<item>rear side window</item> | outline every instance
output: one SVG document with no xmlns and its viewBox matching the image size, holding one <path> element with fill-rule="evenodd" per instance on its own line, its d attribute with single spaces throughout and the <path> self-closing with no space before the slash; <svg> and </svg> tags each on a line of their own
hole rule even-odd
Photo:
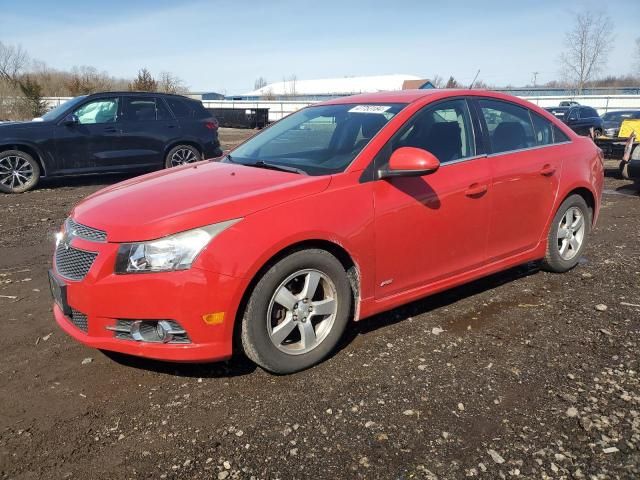
<svg viewBox="0 0 640 480">
<path fill-rule="evenodd" d="M 599 116 L 596 111 L 592 108 L 588 107 L 581 107 L 580 110 L 580 118 L 592 118 L 597 117 Z"/>
<path fill-rule="evenodd" d="M 552 144 L 553 142 L 552 126 L 551 122 L 547 120 L 533 112 L 530 112 L 533 123 L 535 135 L 536 143 L 538 145 L 545 145 Z"/>
<path fill-rule="evenodd" d="M 164 102 L 162 98 L 155 98 L 156 106 L 156 114 L 158 120 L 171 120 L 172 118 L 171 114 L 169 110 Z"/>
<path fill-rule="evenodd" d="M 559 143 L 568 142 L 570 141 L 569 137 L 556 126 L 554 125 L 553 127 L 554 143 Z"/>
<path fill-rule="evenodd" d="M 188 118 L 195 119 L 200 119 L 207 118 L 211 116 L 201 103 L 196 101 L 184 98 L 172 97 L 166 97 L 167 102 L 172 111 L 177 118 L 188 119 Z"/>
<path fill-rule="evenodd" d="M 536 139 L 528 109 L 507 102 L 483 99 L 478 102 L 488 129 L 492 153 L 499 153 L 529 148 L 536 146 Z"/>
<path fill-rule="evenodd" d="M 131 97 L 125 97 L 123 103 L 123 120 L 129 122 L 137 122 L 156 121 L 156 103 L 155 98 L 142 96 L 138 97 L 133 96 Z"/>
</svg>

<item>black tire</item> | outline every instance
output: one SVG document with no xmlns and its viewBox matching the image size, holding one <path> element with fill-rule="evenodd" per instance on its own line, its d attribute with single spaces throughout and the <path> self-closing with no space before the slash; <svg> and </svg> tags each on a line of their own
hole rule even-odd
<svg viewBox="0 0 640 480">
<path fill-rule="evenodd" d="M 592 213 L 586 202 L 582 196 L 575 194 L 570 196 L 561 204 L 550 226 L 545 257 L 542 262 L 542 266 L 545 270 L 557 273 L 563 273 L 575 267 L 578 263 L 586 245 L 591 231 Z M 584 230 L 583 237 L 578 248 L 574 250 L 571 258 L 565 258 L 560 254 L 558 232 L 559 228 L 564 221 L 566 213 L 573 208 L 578 209 L 582 215 L 584 226 Z"/>
<path fill-rule="evenodd" d="M 7 150 L 0 153 L 0 192 L 9 193 L 22 193 L 31 189 L 38 183 L 41 173 L 39 164 L 33 157 L 25 152 L 18 150 Z M 17 176 L 9 173 L 16 170 L 21 174 Z"/>
<path fill-rule="evenodd" d="M 198 149 L 191 145 L 182 144 L 174 147 L 168 152 L 165 158 L 165 168 L 170 168 L 189 163 L 193 163 L 201 160 L 202 157 Z"/>
<path fill-rule="evenodd" d="M 597 128 L 595 129 L 594 130 L 594 134 L 596 138 L 602 135 L 603 131 L 601 129 Z"/>
<path fill-rule="evenodd" d="M 244 311 L 241 326 L 241 341 L 244 352 L 248 358 L 267 371 L 278 374 L 286 374 L 296 372 L 311 367 L 327 357 L 334 348 L 341 337 L 351 315 L 352 292 L 349 280 L 342 264 L 332 255 L 326 251 L 317 249 L 308 249 L 295 252 L 279 261 L 264 273 L 253 289 Z M 291 276 L 308 269 L 312 269 L 320 272 L 330 279 L 334 286 L 337 304 L 334 320 L 324 337 L 313 349 L 305 353 L 294 354 L 286 353 L 276 347 L 269 335 L 269 323 L 273 321 L 268 314 L 271 301 L 279 287 Z M 291 331 L 293 336 L 303 331 L 298 329 L 303 326 L 299 325 Z"/>
</svg>

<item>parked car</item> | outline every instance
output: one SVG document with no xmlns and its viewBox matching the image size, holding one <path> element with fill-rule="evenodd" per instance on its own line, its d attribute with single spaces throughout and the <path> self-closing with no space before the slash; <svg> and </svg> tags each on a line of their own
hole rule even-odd
<svg viewBox="0 0 640 480">
<path fill-rule="evenodd" d="M 562 101 L 558 104 L 562 107 L 569 107 L 573 106 L 580 105 L 580 103 L 576 101 Z"/>
<path fill-rule="evenodd" d="M 564 106 L 558 107 L 548 107 L 545 109 L 568 125 L 573 130 L 580 135 L 590 135 L 590 129 L 593 128 L 596 136 L 601 135 L 604 130 L 603 121 L 594 108 L 579 105 L 568 107 Z"/>
<path fill-rule="evenodd" d="M 613 111 L 605 113 L 602 117 L 603 122 L 604 134 L 608 137 L 618 137 L 621 125 L 624 120 L 631 119 L 640 119 L 640 110 L 621 110 L 619 111 Z"/>
<path fill-rule="evenodd" d="M 234 149 L 222 161 L 188 165 L 135 178 L 99 191 L 75 206 L 59 234 L 50 279 L 54 300 L 54 316 L 61 328 L 77 340 L 95 348 L 164 360 L 197 362 L 227 359 L 236 347 L 269 372 L 286 373 L 304 369 L 328 357 L 351 319 L 358 321 L 419 298 L 525 262 L 540 260 L 548 271 L 565 272 L 578 263 L 600 209 L 603 181 L 603 159 L 600 149 L 537 106 L 512 96 L 476 90 L 432 90 L 368 94 L 331 100 L 301 110 L 276 123 Z"/>
<path fill-rule="evenodd" d="M 0 192 L 21 193 L 34 187 L 41 178 L 103 173 L 142 172 L 194 162 L 198 160 L 222 155 L 218 138 L 218 123 L 200 102 L 183 96 L 155 93 L 121 92 L 107 92 L 73 98 L 31 122 L 14 122 L 0 125 Z"/>
</svg>

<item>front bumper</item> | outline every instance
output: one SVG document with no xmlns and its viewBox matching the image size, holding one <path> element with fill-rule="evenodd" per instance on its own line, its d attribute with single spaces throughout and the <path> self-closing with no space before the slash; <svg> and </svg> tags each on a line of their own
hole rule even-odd
<svg viewBox="0 0 640 480">
<path fill-rule="evenodd" d="M 55 319 L 62 329 L 81 343 L 94 348 L 155 359 L 182 362 L 201 362 L 222 360 L 230 357 L 232 353 L 233 324 L 242 293 L 242 279 L 219 274 L 193 267 L 187 270 L 173 272 L 117 275 L 113 273 L 118 244 L 90 242 L 79 238 L 73 238 L 72 247 L 98 253 L 87 275 L 81 281 L 73 281 L 61 276 L 56 268 L 54 258 L 54 275 L 65 283 L 67 303 L 73 310 L 86 315 L 86 332 L 75 324 L 55 303 L 53 308 Z M 144 342 L 116 338 L 116 333 L 106 327 L 113 328 L 119 320 L 175 320 L 187 331 L 191 343 L 164 343 Z M 207 323 L 203 316 L 221 312 L 225 313 L 221 322 L 219 314 L 216 323 Z"/>
</svg>

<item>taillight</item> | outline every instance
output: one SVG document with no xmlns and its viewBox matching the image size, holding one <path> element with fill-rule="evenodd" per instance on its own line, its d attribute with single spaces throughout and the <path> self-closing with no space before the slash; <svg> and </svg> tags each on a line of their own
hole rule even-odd
<svg viewBox="0 0 640 480">
<path fill-rule="evenodd" d="M 219 126 L 219 123 L 215 120 L 211 121 L 209 121 L 205 122 L 205 127 L 208 129 L 213 130 L 217 130 Z"/>
</svg>

